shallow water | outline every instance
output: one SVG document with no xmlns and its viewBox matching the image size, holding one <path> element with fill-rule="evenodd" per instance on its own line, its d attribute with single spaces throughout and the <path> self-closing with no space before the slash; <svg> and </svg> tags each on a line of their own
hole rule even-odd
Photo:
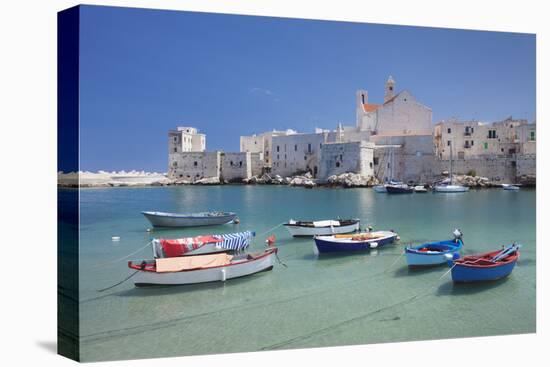
<svg viewBox="0 0 550 367">
<path fill-rule="evenodd" d="M 306 189 L 281 186 L 187 186 L 183 187 L 88 189 L 81 191 L 80 329 L 82 361 L 89 361 L 327 346 L 535 332 L 535 268 L 536 264 L 535 233 L 535 191 L 473 190 L 464 194 L 417 194 L 397 196 L 376 193 L 370 189 Z M 282 226 L 275 230 L 280 259 L 289 267 L 277 266 L 271 271 L 222 283 L 171 287 L 135 288 L 131 280 L 101 294 L 97 290 L 111 285 L 131 274 L 125 260 L 115 261 L 143 247 L 152 236 L 172 238 L 198 234 L 253 230 L 258 234 L 252 249 L 261 249 L 268 234 L 261 234 L 289 219 L 327 219 L 338 217 L 361 217 L 362 226 L 371 225 L 376 229 L 393 229 L 401 235 L 400 243 L 366 253 L 346 256 L 313 256 L 313 239 L 292 239 Z M 523 244 L 520 261 L 510 277 L 501 281 L 477 285 L 452 285 L 446 266 L 414 271 L 407 268 L 402 253 L 405 244 L 450 238 L 454 227 L 464 232 L 465 253 L 475 253 L 498 248 L 513 241 Z M 238 212 L 241 224 L 182 230 L 156 230 L 148 234 L 149 222 L 140 214 L 142 210 L 185 212 L 224 210 Z M 152 257 L 148 247 L 131 258 L 135 260 Z M 111 242 L 111 236 L 121 236 L 120 242 Z"/>
</svg>

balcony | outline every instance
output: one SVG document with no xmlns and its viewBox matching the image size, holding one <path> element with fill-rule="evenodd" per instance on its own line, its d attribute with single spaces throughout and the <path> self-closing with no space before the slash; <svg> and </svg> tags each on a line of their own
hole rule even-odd
<svg viewBox="0 0 550 367">
<path fill-rule="evenodd" d="M 468 137 L 472 135 L 472 132 L 468 131 L 465 131 L 464 134 L 464 136 L 468 136 Z"/>
</svg>

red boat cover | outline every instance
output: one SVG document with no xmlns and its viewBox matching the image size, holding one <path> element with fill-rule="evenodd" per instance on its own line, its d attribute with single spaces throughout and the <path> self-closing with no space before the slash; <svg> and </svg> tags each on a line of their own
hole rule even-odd
<svg viewBox="0 0 550 367">
<path fill-rule="evenodd" d="M 186 253 L 190 251 L 194 250 L 204 245 L 209 243 L 213 243 L 222 242 L 223 238 L 216 236 L 207 235 L 203 236 L 191 237 L 180 239 L 160 239 L 160 243 L 164 252 L 167 257 L 176 257 L 181 256 Z"/>
</svg>

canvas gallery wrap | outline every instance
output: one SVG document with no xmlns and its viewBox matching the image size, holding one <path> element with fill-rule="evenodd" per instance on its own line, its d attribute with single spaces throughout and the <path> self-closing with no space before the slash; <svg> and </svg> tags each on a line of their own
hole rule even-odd
<svg viewBox="0 0 550 367">
<path fill-rule="evenodd" d="M 96 6 L 77 6 L 58 13 L 58 317 L 59 353 L 80 362 L 258 351 L 529 333 L 536 332 L 536 270 L 535 204 L 536 192 L 535 35 L 528 34 Z"/>
</svg>

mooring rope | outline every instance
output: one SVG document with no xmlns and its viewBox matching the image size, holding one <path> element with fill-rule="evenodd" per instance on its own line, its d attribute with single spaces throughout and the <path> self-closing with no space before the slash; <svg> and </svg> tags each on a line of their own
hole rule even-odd
<svg viewBox="0 0 550 367">
<path fill-rule="evenodd" d="M 275 254 L 276 258 L 278 261 L 278 263 L 286 268 L 288 268 L 288 266 L 284 263 L 283 263 L 279 257 L 277 251 Z"/>
<path fill-rule="evenodd" d="M 404 250 L 397 258 L 384 272 L 385 273 L 392 269 L 395 264 L 400 260 L 405 253 Z"/>
<path fill-rule="evenodd" d="M 113 264 L 129 258 L 130 257 L 140 252 L 152 244 L 153 240 L 152 240 L 147 243 L 147 244 L 135 251 L 129 254 L 117 259 L 100 264 L 99 264 L 93 267 L 96 268 L 105 266 Z"/>
<path fill-rule="evenodd" d="M 258 237 L 262 236 L 268 233 L 273 231 L 281 226 L 285 224 L 285 222 L 283 222 L 281 223 L 258 235 L 256 236 Z"/>
<path fill-rule="evenodd" d="M 99 292 L 103 292 L 107 290 L 111 289 L 125 282 L 131 278 L 139 272 L 141 270 L 136 270 L 136 271 L 121 281 L 113 285 L 96 291 Z"/>
</svg>

